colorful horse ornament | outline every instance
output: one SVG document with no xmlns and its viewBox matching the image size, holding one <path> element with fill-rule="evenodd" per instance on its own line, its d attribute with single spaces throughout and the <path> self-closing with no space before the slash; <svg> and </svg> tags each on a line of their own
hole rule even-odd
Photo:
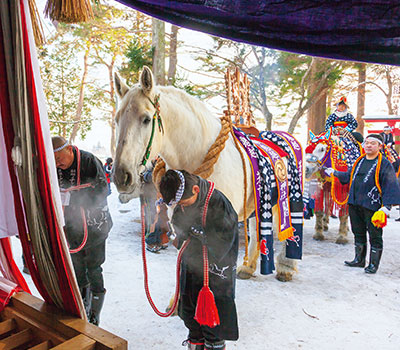
<svg viewBox="0 0 400 350">
<path fill-rule="evenodd" d="M 332 129 L 315 136 L 310 130 L 310 139 L 307 147 L 305 151 L 305 176 L 306 180 L 304 192 L 307 192 L 306 197 L 315 200 L 315 213 L 316 219 L 314 239 L 319 240 L 325 240 L 323 232 L 328 230 L 329 218 L 334 209 L 338 209 L 340 223 L 339 230 L 339 234 L 336 240 L 336 244 L 346 244 L 348 241 L 347 237 L 348 227 L 348 206 L 346 200 L 349 189 L 348 185 L 342 185 L 336 177 L 329 177 L 325 175 L 323 168 L 332 168 L 339 171 L 345 171 L 354 164 L 355 160 L 361 155 L 362 146 L 347 136 L 337 136 L 332 134 Z"/>
<path fill-rule="evenodd" d="M 388 159 L 392 164 L 396 173 L 397 178 L 399 178 L 400 180 L 400 159 L 399 155 L 396 150 L 392 147 L 388 146 L 384 144 L 381 150 L 382 155 Z"/>
</svg>

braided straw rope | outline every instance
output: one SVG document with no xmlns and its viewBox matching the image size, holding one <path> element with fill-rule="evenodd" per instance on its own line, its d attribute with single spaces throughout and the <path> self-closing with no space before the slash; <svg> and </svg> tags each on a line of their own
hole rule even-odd
<svg viewBox="0 0 400 350">
<path fill-rule="evenodd" d="M 227 117 L 221 117 L 221 124 L 222 126 L 219 134 L 207 153 L 201 165 L 194 172 L 194 174 L 206 179 L 213 173 L 215 163 L 218 161 L 220 154 L 225 147 L 226 140 L 229 138 L 229 134 L 231 131 L 231 124 Z M 153 173 L 153 181 L 157 188 L 162 176 L 166 173 L 166 166 L 164 161 L 160 158 L 159 158 L 154 168 Z"/>
</svg>

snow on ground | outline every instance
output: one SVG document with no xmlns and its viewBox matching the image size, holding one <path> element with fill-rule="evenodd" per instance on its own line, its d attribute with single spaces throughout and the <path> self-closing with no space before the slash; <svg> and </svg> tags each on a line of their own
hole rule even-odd
<svg viewBox="0 0 400 350">
<path fill-rule="evenodd" d="M 303 260 L 299 262 L 299 271 L 291 282 L 284 283 L 277 281 L 273 275 L 263 276 L 257 271 L 252 280 L 237 280 L 236 303 L 238 311 L 240 339 L 236 342 L 228 342 L 227 349 L 353 349 L 400 349 L 400 257 L 398 253 L 400 246 L 400 223 L 394 221 L 399 215 L 397 210 L 393 209 L 384 232 L 384 250 L 380 268 L 376 275 L 367 275 L 361 268 L 351 268 L 344 266 L 343 261 L 354 257 L 352 233 L 349 233 L 350 243 L 345 246 L 335 244 L 339 223 L 338 219 L 331 219 L 331 225 L 323 243 L 312 240 L 314 219 L 305 221 L 304 232 Z M 185 349 L 180 343 L 188 336 L 183 323 L 178 317 L 162 318 L 155 314 L 147 301 L 144 290 L 141 252 L 139 199 L 123 205 L 118 202 L 115 187 L 109 199 L 114 225 L 107 242 L 107 258 L 103 268 L 107 293 L 101 319 L 101 327 L 128 340 L 129 349 L 156 349 L 160 350 Z M 166 307 L 175 287 L 176 249 L 171 246 L 159 254 L 147 253 L 151 295 L 162 312 Z M 13 239 L 14 253 L 18 265 L 22 267 L 20 246 L 17 239 Z M 239 260 L 240 264 L 244 253 L 241 249 Z M 33 282 L 25 275 L 31 286 Z M 281 245 L 275 243 L 276 250 Z"/>
</svg>

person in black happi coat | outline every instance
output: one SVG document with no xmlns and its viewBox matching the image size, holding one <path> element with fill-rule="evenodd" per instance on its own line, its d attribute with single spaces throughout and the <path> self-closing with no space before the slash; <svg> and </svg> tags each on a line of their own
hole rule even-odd
<svg viewBox="0 0 400 350">
<path fill-rule="evenodd" d="M 100 314 L 104 301 L 105 292 L 103 275 L 101 266 L 105 260 L 105 241 L 112 226 L 112 221 L 107 204 L 108 187 L 106 178 L 101 161 L 92 154 L 69 144 L 64 138 L 57 136 L 52 138 L 58 178 L 64 210 L 65 226 L 65 231 L 75 272 L 89 321 L 98 326 Z"/>
<path fill-rule="evenodd" d="M 370 259 L 369 264 L 365 269 L 365 273 L 376 273 L 378 269 L 383 249 L 382 228 L 385 224 L 386 218 L 390 211 L 392 205 L 396 205 L 400 204 L 400 187 L 391 163 L 379 153 L 383 143 L 382 137 L 378 134 L 370 134 L 366 137 L 363 145 L 366 153 L 357 159 L 352 168 L 345 172 L 335 171 L 331 168 L 324 170 L 329 176 L 332 172 L 334 176 L 338 177 L 341 183 L 345 184 L 350 182 L 350 187 L 348 200 L 351 225 L 355 240 L 355 258 L 351 261 L 345 261 L 346 265 L 352 267 L 364 267 L 366 258 L 367 246 L 367 230 L 369 234 L 370 247 Z M 383 217 L 376 225 L 375 218 Z"/>
<path fill-rule="evenodd" d="M 205 227 L 202 226 L 202 217 L 203 209 L 210 186 L 208 181 L 184 171 L 169 170 L 162 178 L 160 184 L 160 191 L 164 202 L 168 205 L 176 205 L 173 212 L 172 223 L 177 235 L 174 243 L 179 249 L 183 242 L 190 237 L 190 242 L 183 254 L 181 269 L 179 314 L 189 331 L 189 336 L 186 342 L 190 350 L 213 349 L 225 350 L 225 340 L 238 340 L 237 316 L 235 302 L 235 291 L 236 269 L 238 250 L 238 217 L 229 200 L 219 190 L 214 190 L 209 201 Z M 215 302 L 219 313 L 220 325 L 214 327 L 202 326 L 194 319 L 198 295 L 203 286 L 203 259 L 202 246 L 203 242 L 206 246 L 208 251 L 209 267 L 209 286 L 215 297 Z"/>
<path fill-rule="evenodd" d="M 389 147 L 392 147 L 394 144 L 394 140 L 390 125 L 389 127 L 388 125 L 384 126 L 383 132 L 380 133 L 383 139 L 383 143 Z"/>
</svg>

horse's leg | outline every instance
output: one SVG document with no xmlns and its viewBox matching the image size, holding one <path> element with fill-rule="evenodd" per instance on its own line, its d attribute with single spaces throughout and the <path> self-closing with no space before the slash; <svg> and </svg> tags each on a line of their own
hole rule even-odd
<svg viewBox="0 0 400 350">
<path fill-rule="evenodd" d="M 325 238 L 323 234 L 323 217 L 324 213 L 322 211 L 320 212 L 315 212 L 316 221 L 315 224 L 315 233 L 312 237 L 316 240 L 324 240 Z"/>
<path fill-rule="evenodd" d="M 284 282 L 291 281 L 294 273 L 298 271 L 297 268 L 297 261 L 293 259 L 288 259 L 286 256 L 286 241 L 282 241 L 282 248 L 277 258 L 276 263 L 276 270 L 277 268 L 276 278 L 280 281 Z"/>
<path fill-rule="evenodd" d="M 328 231 L 329 227 L 329 214 L 325 213 L 324 213 L 322 220 L 323 227 L 323 231 Z"/>
<path fill-rule="evenodd" d="M 249 227 L 248 227 L 250 235 L 250 240 L 248 248 L 248 261 L 247 265 L 241 264 L 243 265 L 238 266 L 237 271 L 237 277 L 241 279 L 249 279 L 253 274 L 256 270 L 258 257 L 259 257 L 259 251 L 257 248 L 257 238 L 256 221 L 255 217 L 250 219 L 249 220 Z"/>
<path fill-rule="evenodd" d="M 340 224 L 339 229 L 339 235 L 336 241 L 337 244 L 344 244 L 348 243 L 347 235 L 348 231 L 348 214 L 346 215 L 339 215 Z"/>
<path fill-rule="evenodd" d="M 286 239 L 282 243 L 282 248 L 276 260 L 276 271 L 277 269 L 276 277 L 278 280 L 284 282 L 291 281 L 294 273 L 297 272 L 297 261 L 292 259 L 288 259 L 286 256 Z M 274 237 L 278 231 L 279 220 L 277 207 L 276 204 L 273 208 L 273 213 Z"/>
</svg>

